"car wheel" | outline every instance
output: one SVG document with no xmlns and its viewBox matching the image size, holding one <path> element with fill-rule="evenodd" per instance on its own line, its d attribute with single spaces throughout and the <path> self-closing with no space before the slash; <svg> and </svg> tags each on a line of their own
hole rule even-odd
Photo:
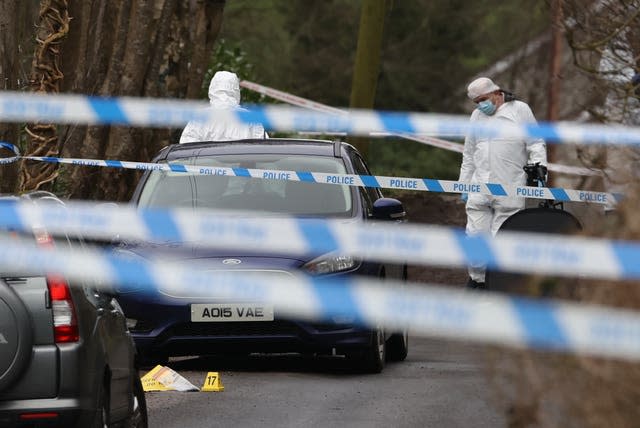
<svg viewBox="0 0 640 428">
<path fill-rule="evenodd" d="M 386 357 L 386 344 L 384 338 L 384 328 L 379 327 L 372 332 L 372 337 L 370 346 L 359 352 L 357 352 L 351 355 L 351 359 L 355 365 L 355 368 L 365 373 L 380 373 L 384 368 Z"/>
<path fill-rule="evenodd" d="M 140 378 L 136 374 L 133 385 L 134 402 L 132 414 L 130 416 L 124 426 L 127 428 L 148 428 L 148 419 L 145 395 Z"/>
<path fill-rule="evenodd" d="M 105 385 L 101 383 L 98 389 L 96 403 L 96 407 L 94 415 L 94 420 L 90 427 L 97 428 L 107 428 L 110 426 L 109 419 L 109 395 L 108 390 Z"/>
<path fill-rule="evenodd" d="M 401 333 L 393 334 L 387 342 L 387 347 L 386 351 L 387 361 L 404 361 L 408 354 L 408 344 L 409 340 L 408 335 L 408 331 L 406 330 Z"/>
<path fill-rule="evenodd" d="M 8 389 L 19 377 L 31 359 L 33 339 L 32 334 L 32 327 L 28 311 L 22 301 L 12 289 L 0 280 L 0 325 L 4 327 L 0 333 L 0 391 Z"/>
</svg>

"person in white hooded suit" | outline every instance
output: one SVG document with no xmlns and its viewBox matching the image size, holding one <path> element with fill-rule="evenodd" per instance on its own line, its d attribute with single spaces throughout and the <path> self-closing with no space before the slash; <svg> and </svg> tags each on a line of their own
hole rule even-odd
<svg viewBox="0 0 640 428">
<path fill-rule="evenodd" d="M 199 122 L 189 122 L 182 132 L 179 142 L 183 143 L 205 141 L 227 141 L 243 139 L 254 139 L 267 138 L 267 135 L 262 125 L 258 123 L 245 124 L 237 122 L 219 121 L 214 120 L 205 123 Z M 208 93 L 211 108 L 215 110 L 241 110 L 240 103 L 240 89 L 239 80 L 236 74 L 228 71 L 217 71 L 211 80 Z"/>
<path fill-rule="evenodd" d="M 469 183 L 497 183 L 505 185 L 526 185 L 527 176 L 523 168 L 528 163 L 534 164 L 539 163 L 546 168 L 547 160 L 546 145 L 543 139 L 524 137 L 492 137 L 476 135 L 471 132 L 465 139 L 462 162 L 460 172 L 459 181 Z M 468 97 L 478 105 L 471 115 L 470 121 L 491 125 L 537 123 L 535 118 L 528 104 L 515 99 L 512 94 L 502 90 L 489 78 L 481 77 L 468 84 Z M 469 195 L 465 194 L 467 219 L 466 232 L 469 236 L 481 233 L 489 233 L 495 235 L 504 221 L 509 217 L 525 207 L 525 199 L 521 198 L 485 195 L 473 193 Z M 473 265 L 468 268 L 470 277 L 467 284 L 468 288 L 485 288 L 485 266 Z"/>
</svg>

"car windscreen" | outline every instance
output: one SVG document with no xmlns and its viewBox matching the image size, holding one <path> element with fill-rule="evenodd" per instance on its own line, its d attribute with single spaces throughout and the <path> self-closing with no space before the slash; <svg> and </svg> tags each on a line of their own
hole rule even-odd
<svg viewBox="0 0 640 428">
<path fill-rule="evenodd" d="M 138 203 L 142 207 L 187 207 L 217 209 L 246 210 L 256 213 L 280 213 L 299 216 L 310 216 L 335 217 L 350 216 L 352 209 L 352 193 L 349 186 L 273 179 L 252 178 L 223 175 L 203 175 L 166 171 L 152 171 L 144 185 Z M 227 155 L 205 156 L 178 159 L 170 163 L 193 165 L 212 168 L 219 167 L 290 171 L 305 171 L 343 174 L 347 171 L 341 158 L 305 155 L 241 154 L 229 154 Z"/>
</svg>

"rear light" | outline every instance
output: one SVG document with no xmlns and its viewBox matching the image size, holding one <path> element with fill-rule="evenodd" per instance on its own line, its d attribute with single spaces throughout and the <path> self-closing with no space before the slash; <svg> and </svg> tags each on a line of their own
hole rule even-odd
<svg viewBox="0 0 640 428">
<path fill-rule="evenodd" d="M 54 338 L 56 343 L 62 343 L 77 342 L 79 339 L 79 333 L 75 309 L 67 282 L 61 275 L 47 275 L 47 284 L 50 295 L 53 314 L 54 332 Z"/>
<path fill-rule="evenodd" d="M 79 333 L 75 309 L 68 284 L 63 276 L 56 274 L 49 274 L 46 278 L 48 288 L 51 301 L 51 305 L 53 314 L 54 336 L 55 343 L 62 343 L 77 342 L 79 339 Z M 54 248 L 54 242 L 51 236 L 43 228 L 34 228 L 34 234 L 38 245 L 47 248 Z"/>
</svg>

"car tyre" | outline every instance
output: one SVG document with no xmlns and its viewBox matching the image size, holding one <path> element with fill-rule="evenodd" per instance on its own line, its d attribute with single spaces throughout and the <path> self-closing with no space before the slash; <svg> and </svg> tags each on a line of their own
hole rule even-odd
<svg viewBox="0 0 640 428">
<path fill-rule="evenodd" d="M 135 375 L 133 383 L 133 387 L 134 403 L 132 413 L 125 424 L 125 428 L 148 428 L 148 419 L 145 393 L 140 378 Z"/>
<path fill-rule="evenodd" d="M 373 331 L 370 346 L 359 352 L 357 352 L 351 355 L 351 359 L 356 369 L 365 373 L 369 373 L 373 374 L 380 373 L 384 369 L 386 358 L 386 344 L 384 338 L 384 331 L 380 326 L 377 329 Z"/>
<path fill-rule="evenodd" d="M 408 354 L 409 339 L 408 334 L 408 330 L 405 329 L 401 332 L 395 333 L 391 335 L 387 342 L 387 352 L 386 356 L 388 361 L 396 362 L 405 360 Z M 402 279 L 403 283 L 402 290 L 404 290 L 404 284 L 407 280 L 408 276 L 408 268 L 405 263 L 402 270 Z"/>
<path fill-rule="evenodd" d="M 108 390 L 103 383 L 100 383 L 97 394 L 96 405 L 94 416 L 94 422 L 90 425 L 94 428 L 106 428 L 110 426 L 109 419 L 109 395 Z"/>
<path fill-rule="evenodd" d="M 406 330 L 401 333 L 393 334 L 387 342 L 386 352 L 387 361 L 391 361 L 395 362 L 400 361 L 404 361 L 408 354 L 408 342 L 409 344 L 408 331 Z"/>
</svg>

